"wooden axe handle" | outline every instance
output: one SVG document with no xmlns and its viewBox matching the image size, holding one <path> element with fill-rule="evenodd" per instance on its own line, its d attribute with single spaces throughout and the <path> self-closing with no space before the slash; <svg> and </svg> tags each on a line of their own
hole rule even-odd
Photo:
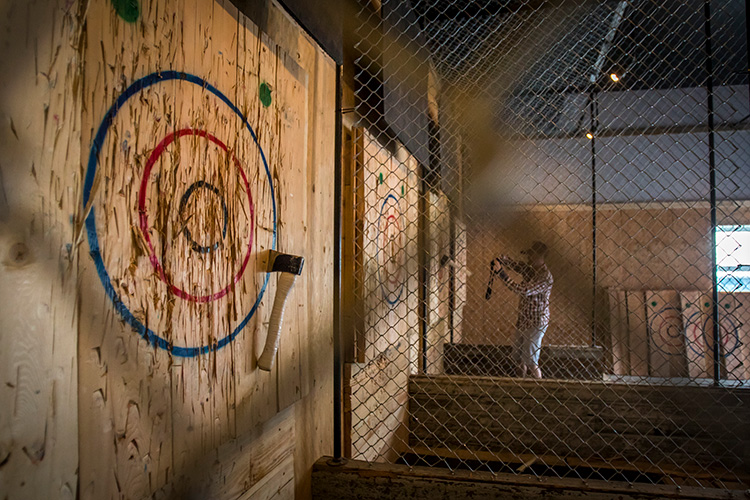
<svg viewBox="0 0 750 500">
<path fill-rule="evenodd" d="M 257 361 L 257 367 L 265 371 L 270 371 L 273 365 L 279 345 L 282 322 L 287 298 L 297 278 L 297 274 L 287 272 L 283 272 L 279 275 L 276 293 L 270 319 L 268 331 L 264 349 Z"/>
</svg>

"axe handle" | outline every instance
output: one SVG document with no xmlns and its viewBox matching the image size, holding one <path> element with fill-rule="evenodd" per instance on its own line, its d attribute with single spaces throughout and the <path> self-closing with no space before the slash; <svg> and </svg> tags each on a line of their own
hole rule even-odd
<svg viewBox="0 0 750 500">
<path fill-rule="evenodd" d="M 485 299 L 488 300 L 491 298 L 493 282 L 494 278 L 494 274 L 491 270 L 489 280 L 485 296 Z"/>
<path fill-rule="evenodd" d="M 257 367 L 265 371 L 270 371 L 273 365 L 277 350 L 279 345 L 280 335 L 284 312 L 287 298 L 296 280 L 297 275 L 292 273 L 283 272 L 279 276 L 276 293 L 270 319 L 265 345 L 262 353 L 257 361 Z"/>
</svg>

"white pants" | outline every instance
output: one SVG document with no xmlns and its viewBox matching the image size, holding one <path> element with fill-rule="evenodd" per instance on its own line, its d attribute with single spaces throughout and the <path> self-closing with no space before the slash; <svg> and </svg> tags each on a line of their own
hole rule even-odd
<svg viewBox="0 0 750 500">
<path fill-rule="evenodd" d="M 546 332 L 547 326 L 534 327 L 524 330 L 517 330 L 515 338 L 514 351 L 517 361 L 531 368 L 538 367 L 538 362 L 541 348 L 542 338 Z"/>
</svg>

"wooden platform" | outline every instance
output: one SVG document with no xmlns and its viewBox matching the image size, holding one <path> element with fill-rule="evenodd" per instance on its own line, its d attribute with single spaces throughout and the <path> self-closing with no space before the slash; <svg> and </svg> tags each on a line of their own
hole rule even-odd
<svg viewBox="0 0 750 500">
<path fill-rule="evenodd" d="M 578 498 L 592 500 L 630 500 L 669 499 L 702 500 L 711 499 L 744 498 L 745 492 L 703 488 L 634 484 L 606 481 L 534 477 L 526 475 L 498 474 L 434 468 L 363 462 L 350 460 L 340 465 L 332 465 L 329 457 L 323 457 L 313 466 L 312 481 L 313 500 L 332 500 L 356 498 L 362 500 L 390 499 L 395 500 L 408 499 L 412 500 L 507 499 L 525 500 L 543 498 L 547 500 L 569 500 Z"/>
<path fill-rule="evenodd" d="M 503 345 L 452 344 L 447 342 L 444 346 L 444 365 L 445 373 L 451 375 L 470 375 L 504 377 L 510 377 L 515 376 L 517 366 L 512 357 L 512 346 Z M 602 348 L 598 347 L 574 346 L 542 346 L 539 361 L 544 378 L 558 379 L 602 380 L 604 357 Z"/>
<path fill-rule="evenodd" d="M 750 390 L 704 387 L 640 386 L 586 381 L 543 381 L 478 377 L 442 376 L 411 376 L 409 385 L 410 445 L 416 454 L 443 449 L 443 456 L 476 460 L 524 463 L 533 458 L 552 466 L 560 465 L 637 471 L 700 480 L 750 483 Z"/>
</svg>

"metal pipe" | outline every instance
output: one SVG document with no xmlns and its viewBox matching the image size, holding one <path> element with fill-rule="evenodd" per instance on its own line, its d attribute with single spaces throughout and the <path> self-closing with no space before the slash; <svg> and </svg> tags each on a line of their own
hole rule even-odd
<svg viewBox="0 0 750 500">
<path fill-rule="evenodd" d="M 591 346 L 596 348 L 597 342 L 596 324 L 597 322 L 596 306 L 597 280 L 597 197 L 596 170 L 596 145 L 598 121 L 598 103 L 596 93 L 592 91 L 589 95 L 591 120 L 590 134 L 591 150 L 591 162 L 592 196 L 591 206 L 592 210 L 592 302 L 591 335 Z"/>
<path fill-rule="evenodd" d="M 428 345 L 427 337 L 428 331 L 428 311 L 427 304 L 429 299 L 428 278 L 429 278 L 427 266 L 428 260 L 428 252 L 427 245 L 429 241 L 427 233 L 428 229 L 427 200 L 429 193 L 429 188 L 426 180 L 425 169 L 425 165 L 420 165 L 418 213 L 418 243 L 419 289 L 418 295 L 419 299 L 419 305 L 418 309 L 421 359 L 421 373 L 427 374 L 428 364 L 428 355 L 427 357 Z"/>
<path fill-rule="evenodd" d="M 746 62 L 747 62 L 745 70 L 750 77 L 750 0 L 745 0 L 746 26 Z M 749 100 L 749 108 L 750 106 L 750 78 L 748 78 Z"/>
<path fill-rule="evenodd" d="M 714 365 L 713 370 L 714 385 L 719 385 L 721 377 L 721 362 L 718 288 L 716 262 L 716 233 L 717 221 L 716 188 L 715 143 L 714 118 L 713 62 L 712 46 L 711 11 L 710 0 L 704 0 L 705 30 L 706 72 L 706 84 L 708 116 L 709 175 L 710 191 L 711 246 L 712 303 L 712 320 L 713 356 Z"/>
<path fill-rule="evenodd" d="M 334 165 L 334 227 L 333 260 L 334 289 L 333 298 L 333 341 L 334 351 L 333 360 L 334 364 L 333 385 L 333 426 L 334 430 L 333 443 L 333 460 L 339 463 L 343 461 L 342 445 L 343 419 L 343 407 L 342 403 L 343 389 L 343 368 L 342 309 L 341 305 L 342 293 L 341 287 L 342 269 L 341 263 L 342 251 L 342 107 L 342 76 L 343 66 L 337 64 L 335 84 L 335 127 L 334 148 L 335 152 Z"/>
</svg>

